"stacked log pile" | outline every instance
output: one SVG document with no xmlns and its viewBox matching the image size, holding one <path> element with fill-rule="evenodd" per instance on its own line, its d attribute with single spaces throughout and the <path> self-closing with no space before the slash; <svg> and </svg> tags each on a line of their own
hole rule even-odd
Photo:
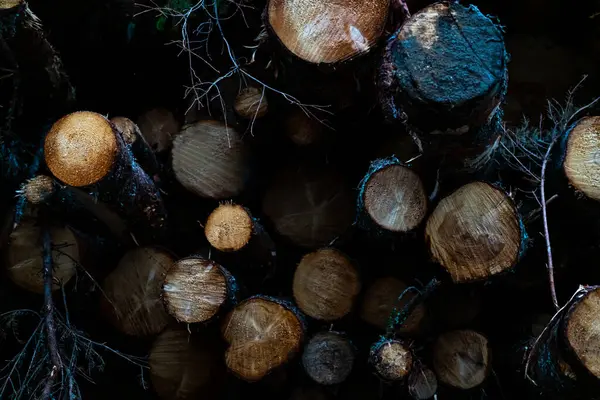
<svg viewBox="0 0 600 400">
<path fill-rule="evenodd" d="M 393 0 L 140 1 L 93 1 L 86 7 L 73 0 L 59 0 L 55 7 L 36 0 L 0 0 L 0 201 L 5 217 L 0 230 L 3 279 L 0 289 L 0 398 L 85 399 L 89 398 L 234 399 L 256 396 L 269 399 L 424 399 L 522 398 L 593 399 L 600 388 L 600 271 L 595 266 L 600 240 L 600 114 L 593 96 L 597 77 L 573 81 L 564 101 L 549 100 L 543 120 L 518 125 L 503 114 L 511 98 L 511 56 L 505 40 L 511 31 L 488 13 L 515 11 L 499 4 Z"/>
</svg>

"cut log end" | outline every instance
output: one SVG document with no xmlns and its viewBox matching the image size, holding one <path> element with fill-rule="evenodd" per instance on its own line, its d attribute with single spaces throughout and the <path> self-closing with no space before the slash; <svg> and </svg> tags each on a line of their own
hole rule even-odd
<svg viewBox="0 0 600 400">
<path fill-rule="evenodd" d="M 445 384 L 460 389 L 470 389 L 482 384 L 487 377 L 490 370 L 490 349 L 487 338 L 476 332 L 468 330 L 459 330 L 445 333 L 438 338 L 434 346 L 433 363 L 434 369 L 439 380 Z"/>
<path fill-rule="evenodd" d="M 41 272 L 43 268 L 41 230 L 32 220 L 25 220 L 10 234 L 6 257 L 6 265 L 8 277 L 18 286 L 28 291 L 40 294 L 44 292 L 44 280 Z M 67 227 L 50 227 L 50 235 L 52 246 L 53 272 L 54 281 L 52 287 L 53 292 L 59 289 L 64 285 L 75 275 L 80 258 L 78 242 L 72 231 Z"/>
<path fill-rule="evenodd" d="M 120 331 L 128 335 L 137 336 L 153 335 L 162 331 L 167 325 L 170 319 L 161 299 L 161 291 L 165 274 L 173 264 L 174 260 L 170 255 L 158 249 L 147 247 L 139 247 L 128 252 L 122 257 L 114 271 L 110 273 L 104 281 L 103 288 L 106 297 L 102 299 L 105 310 L 114 326 Z"/>
<path fill-rule="evenodd" d="M 417 227 L 423 220 L 427 212 L 427 196 L 420 178 L 417 174 L 404 166 L 392 164 L 373 172 L 366 181 L 363 196 L 364 207 L 371 220 L 379 227 L 385 230 L 395 232 L 408 232 Z"/>
<path fill-rule="evenodd" d="M 152 384 L 160 398 L 166 400 L 174 400 L 195 398 L 199 396 L 206 398 L 207 393 L 214 385 L 223 371 L 219 358 L 217 342 L 207 335 L 190 335 L 188 331 L 183 329 L 167 329 L 158 336 L 152 346 L 148 359 Z"/>
<path fill-rule="evenodd" d="M 64 116 L 53 125 L 45 139 L 44 150 L 46 164 L 54 176 L 65 184 L 78 187 L 94 184 L 109 174 L 117 158 L 119 149 L 117 139 L 111 123 L 103 116 L 93 112 L 81 111 Z"/>
<path fill-rule="evenodd" d="M 386 50 L 389 65 L 383 65 L 385 79 L 392 80 L 397 90 L 390 94 L 399 108 L 409 116 L 409 122 L 429 131 L 450 129 L 454 133 L 469 132 L 469 127 L 485 124 L 502 97 L 507 78 L 506 69 L 506 53 L 502 33 L 492 20 L 483 14 L 475 7 L 464 6 L 456 2 L 438 2 L 423 9 L 407 20 L 388 44 Z"/>
<path fill-rule="evenodd" d="M 308 254 L 303 257 L 295 272 L 293 280 L 293 293 L 295 300 L 299 307 L 304 313 L 317 320 L 330 321 L 340 319 L 350 312 L 361 287 L 360 279 L 356 268 L 346 255 L 337 250 L 329 248 L 324 248 Z"/>
<path fill-rule="evenodd" d="M 352 370 L 355 357 L 355 349 L 351 342 L 342 335 L 336 332 L 321 332 L 312 337 L 306 345 L 303 352 L 302 361 L 304 369 L 310 378 L 319 384 L 324 385 L 332 385 L 339 384 L 346 380 Z"/>
<path fill-rule="evenodd" d="M 249 242 L 253 234 L 253 221 L 247 210 L 243 206 L 232 204 L 222 204 L 210 214 L 205 225 L 205 234 L 210 244 L 218 250 L 225 252 L 232 252 L 237 251 L 245 247 Z"/>
<path fill-rule="evenodd" d="M 234 197 L 240 194 L 244 188 L 249 174 L 249 161 L 248 152 L 239 133 L 232 128 L 215 121 L 201 121 L 190 125 L 186 126 L 174 140 L 172 154 L 172 166 L 176 178 L 185 188 L 202 197 L 216 199 L 224 199 Z"/>
<path fill-rule="evenodd" d="M 295 107 L 290 113 L 285 120 L 284 127 L 285 132 L 289 139 L 297 146 L 309 146 L 321 142 L 326 134 L 325 130 L 325 126 L 314 117 L 309 116 L 299 108 Z"/>
<path fill-rule="evenodd" d="M 171 148 L 173 142 L 173 138 L 179 133 L 180 125 L 171 111 L 160 108 L 155 108 L 144 113 L 136 120 L 143 137 L 154 152 L 159 153 Z"/>
<path fill-rule="evenodd" d="M 240 92 L 236 98 L 234 104 L 234 110 L 239 116 L 245 119 L 251 119 L 260 118 L 266 115 L 268 111 L 268 103 L 265 94 L 266 89 L 261 90 L 255 87 L 247 87 Z"/>
<path fill-rule="evenodd" d="M 502 191 L 484 182 L 474 182 L 464 186 L 440 201 L 427 222 L 426 229 L 426 236 L 432 256 L 448 271 L 454 282 L 459 283 L 485 279 L 511 269 L 518 261 L 522 246 L 523 234 L 519 217 L 512 199 Z"/>
<path fill-rule="evenodd" d="M 139 127 L 131 120 L 125 117 L 114 117 L 110 120 L 122 136 L 125 143 L 130 145 L 134 143 L 141 134 Z"/>
<path fill-rule="evenodd" d="M 600 201 L 600 117 L 585 117 L 571 131 L 568 138 L 565 158 L 563 166 L 566 175 L 571 185 L 593 200 Z"/>
<path fill-rule="evenodd" d="M 54 184 L 54 180 L 50 177 L 45 175 L 39 175 L 27 181 L 23 186 L 21 190 L 27 201 L 32 204 L 40 204 L 47 200 L 51 195 L 55 192 L 56 188 Z"/>
<path fill-rule="evenodd" d="M 334 3 L 315 0 L 303 0 L 299 1 L 283 0 L 270 0 L 267 7 L 269 25 L 282 44 L 297 57 L 311 63 L 334 63 L 345 60 L 368 51 L 381 36 L 386 23 L 390 0 L 373 0 L 367 1 L 355 0 Z"/>
<path fill-rule="evenodd" d="M 387 381 L 399 381 L 404 379 L 408 376 L 412 369 L 413 363 L 413 357 L 410 349 L 401 342 L 396 340 L 385 340 L 374 345 L 370 352 L 369 361 L 374 368 L 378 376 Z"/>
<path fill-rule="evenodd" d="M 425 400 L 433 398 L 435 396 L 438 387 L 436 375 L 432 370 L 426 367 L 419 367 L 411 373 L 408 379 L 408 389 L 409 393 L 414 400 Z"/>
<path fill-rule="evenodd" d="M 221 266 L 210 260 L 196 257 L 191 257 L 177 261 L 168 271 L 164 281 L 163 290 L 163 298 L 168 312 L 179 321 L 190 323 L 206 322 L 216 315 L 223 305 L 227 302 L 230 290 L 228 279 L 229 275 Z"/>
<path fill-rule="evenodd" d="M 599 287 L 585 294 L 583 298 L 573 305 L 569 312 L 565 331 L 566 341 L 576 358 L 591 375 L 600 378 L 600 289 Z"/>
<path fill-rule="evenodd" d="M 258 296 L 249 299 L 241 303 L 229 313 L 222 326 L 223 337 L 229 344 L 225 357 L 227 367 L 237 376 L 247 381 L 258 381 L 270 372 L 288 362 L 293 355 L 299 351 L 304 333 L 304 326 L 294 310 L 284 303 L 274 299 Z"/>
<path fill-rule="evenodd" d="M 414 291 L 403 294 L 407 287 L 405 283 L 393 277 L 385 277 L 377 280 L 370 285 L 365 293 L 360 313 L 360 317 L 366 322 L 382 330 L 386 330 L 389 317 L 394 307 L 400 311 L 415 295 Z M 419 304 L 411 313 L 406 320 L 398 330 L 399 333 L 403 333 L 414 334 L 419 332 L 426 310 L 424 304 Z"/>
<path fill-rule="evenodd" d="M 23 0 L 0 0 L 0 10 L 10 9 L 16 7 L 20 5 L 25 1 Z"/>
</svg>

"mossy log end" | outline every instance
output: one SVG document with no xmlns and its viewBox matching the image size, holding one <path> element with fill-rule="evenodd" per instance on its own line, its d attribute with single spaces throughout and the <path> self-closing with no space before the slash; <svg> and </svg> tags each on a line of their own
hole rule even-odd
<svg viewBox="0 0 600 400">
<path fill-rule="evenodd" d="M 300 59 L 310 63 L 319 64 L 332 64 L 352 58 L 369 51 L 380 38 L 383 33 L 387 20 L 390 0 L 353 0 L 345 2 L 337 2 L 314 0 L 302 0 L 298 1 L 284 0 L 270 0 L 267 5 L 265 19 L 266 24 L 282 45 L 290 52 Z"/>
<path fill-rule="evenodd" d="M 44 153 L 46 164 L 54 176 L 65 184 L 91 192 L 93 196 L 115 209 L 127 221 L 132 232 L 144 242 L 151 242 L 165 235 L 166 227 L 166 211 L 159 192 L 154 183 L 136 162 L 129 148 L 113 124 L 103 116 L 94 112 L 80 111 L 66 115 L 54 123 L 47 135 L 44 144 Z"/>
<path fill-rule="evenodd" d="M 235 304 L 236 303 L 237 285 L 232 275 L 223 267 L 213 261 L 199 257 L 188 257 L 175 262 L 166 274 L 162 290 L 163 298 L 167 311 L 178 321 L 189 323 L 207 322 L 217 315 L 219 311 Z"/>
<path fill-rule="evenodd" d="M 304 337 L 305 325 L 298 312 L 291 304 L 274 298 L 263 296 L 254 296 L 240 303 L 230 312 L 221 325 L 223 337 L 229 345 L 225 354 L 225 361 L 229 370 L 241 379 L 251 382 L 260 380 L 272 371 L 290 361 L 292 357 L 300 351 Z"/>
<path fill-rule="evenodd" d="M 342 383 L 347 379 L 353 368 L 356 350 L 350 341 L 343 334 L 336 332 L 331 331 L 317 333 L 305 345 L 302 357 L 302 364 L 307 375 L 313 380 L 319 384 L 324 385 L 333 385 Z"/>
<path fill-rule="evenodd" d="M 368 172 L 361 182 L 358 198 L 358 220 L 360 225 L 367 229 L 373 227 L 378 231 L 396 233 L 407 233 L 418 227 L 425 218 L 428 208 L 428 199 L 422 182 L 419 176 L 409 168 L 401 164 L 397 158 L 393 157 L 388 159 L 380 159 L 372 162 Z"/>
<path fill-rule="evenodd" d="M 463 186 L 448 196 L 441 200 L 427 221 L 425 235 L 432 257 L 447 270 L 454 282 L 459 283 L 483 280 L 509 270 L 515 266 L 524 252 L 526 236 L 523 225 L 513 200 L 504 192 L 496 187 L 484 182 L 476 181 Z"/>
<path fill-rule="evenodd" d="M 332 321 L 342 318 L 351 311 L 361 287 L 360 277 L 357 269 L 351 260 L 344 253 L 332 248 L 324 248 L 305 255 L 300 262 L 295 272 L 292 285 L 294 298 L 300 309 L 307 315 L 318 320 L 327 321 Z"/>
</svg>

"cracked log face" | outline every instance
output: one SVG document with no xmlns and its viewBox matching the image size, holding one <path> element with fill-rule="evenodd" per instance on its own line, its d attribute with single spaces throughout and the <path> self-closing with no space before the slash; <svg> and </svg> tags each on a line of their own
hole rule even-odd
<svg viewBox="0 0 600 400">
<path fill-rule="evenodd" d="M 569 134 L 563 167 L 570 184 L 576 189 L 592 200 L 600 201 L 600 117 L 585 117 L 573 128 Z"/>
<path fill-rule="evenodd" d="M 447 197 L 441 200 L 427 221 L 425 236 L 433 258 L 449 272 L 454 282 L 458 283 L 482 280 L 511 269 L 517 263 L 521 249 L 523 232 L 521 231 L 520 220 L 513 202 L 504 192 L 484 182 L 473 182 L 460 188 Z"/>
<path fill-rule="evenodd" d="M 356 297 L 360 291 L 361 285 L 357 269 L 346 255 L 334 249 L 324 248 L 303 257 L 295 272 L 293 280 L 293 294 L 298 307 L 306 314 L 313 318 L 324 321 L 332 321 L 342 318 L 350 312 L 354 304 Z"/>
<path fill-rule="evenodd" d="M 77 187 L 86 186 L 96 183 L 109 174 L 117 158 L 119 150 L 116 134 L 110 122 L 103 116 L 97 113 L 85 111 L 81 111 L 64 116 L 53 125 L 46 137 L 44 145 L 45 162 L 54 176 L 65 184 Z"/>
<path fill-rule="evenodd" d="M 391 113 L 390 118 L 397 119 L 404 112 L 408 117 L 408 123 L 427 132 L 452 130 L 455 134 L 467 133 L 470 127 L 484 124 L 501 100 L 507 78 L 506 67 L 506 54 L 502 32 L 494 23 L 474 6 L 466 7 L 455 2 L 440 2 L 431 5 L 414 14 L 395 34 L 386 46 L 381 70 L 380 82 L 385 108 Z"/>
<path fill-rule="evenodd" d="M 409 348 L 399 341 L 393 340 L 387 340 L 383 342 L 376 344 L 371 351 L 369 361 L 373 365 L 378 376 L 387 381 L 400 381 L 407 377 L 411 371 L 413 366 L 413 357 Z"/>
<path fill-rule="evenodd" d="M 427 197 L 421 180 L 417 174 L 408 168 L 398 165 L 388 165 L 372 174 L 366 182 L 363 197 L 364 207 L 371 220 L 379 227 L 385 230 L 393 232 L 408 232 L 417 227 L 425 217 L 427 210 Z"/>
<path fill-rule="evenodd" d="M 326 63 L 334 63 L 345 60 L 366 52 L 376 43 L 382 34 L 386 23 L 390 0 L 270 0 L 267 7 L 268 23 L 279 41 L 292 53 L 301 59 L 315 64 Z"/>
<path fill-rule="evenodd" d="M 134 336 L 154 335 L 162 331 L 171 319 L 164 306 L 161 297 L 161 291 L 165 274 L 173 264 L 174 260 L 170 255 L 160 250 L 148 247 L 140 247 L 132 250 L 124 255 L 113 272 L 108 275 L 103 284 L 103 289 L 107 298 L 102 297 L 103 306 L 108 314 L 113 325 L 123 333 Z"/>
<path fill-rule="evenodd" d="M 222 333 L 229 346 L 225 354 L 226 365 L 235 375 L 247 381 L 258 381 L 270 372 L 286 363 L 299 351 L 304 334 L 303 324 L 295 312 L 285 304 L 274 299 L 263 297 L 253 297 L 241 303 L 229 313 L 222 325 Z"/>
<path fill-rule="evenodd" d="M 320 332 L 311 338 L 306 345 L 302 357 L 302 363 L 305 371 L 312 380 L 322 385 L 332 385 L 341 383 L 346 380 L 353 368 L 355 356 L 355 348 L 349 340 L 341 334 L 334 332 Z"/>
<path fill-rule="evenodd" d="M 215 316 L 228 299 L 229 294 L 228 273 L 219 265 L 213 261 L 201 258 L 191 257 L 177 261 L 169 270 L 166 275 L 163 287 L 163 298 L 168 312 L 179 321 L 187 323 L 195 323 L 208 321 Z"/>
<path fill-rule="evenodd" d="M 566 329 L 564 333 L 567 344 L 576 358 L 591 375 L 600 379 L 600 288 L 596 288 L 586 294 L 576 303 L 572 306 L 567 317 Z"/>
<path fill-rule="evenodd" d="M 249 242 L 253 234 L 253 222 L 251 217 L 243 206 L 232 204 L 221 204 L 210 214 L 205 225 L 205 235 L 210 244 L 219 251 L 228 252 L 235 252 L 245 247 Z"/>
<path fill-rule="evenodd" d="M 439 380 L 445 384 L 460 389 L 470 389 L 482 384 L 489 374 L 491 364 L 490 360 L 491 354 L 487 338 L 476 332 L 469 330 L 459 330 L 445 333 L 439 337 L 435 343 L 433 353 L 433 366 Z"/>
</svg>

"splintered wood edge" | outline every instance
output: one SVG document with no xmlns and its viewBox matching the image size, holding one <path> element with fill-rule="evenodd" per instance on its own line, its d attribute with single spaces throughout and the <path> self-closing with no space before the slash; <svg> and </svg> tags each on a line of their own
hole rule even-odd
<svg viewBox="0 0 600 400">
<path fill-rule="evenodd" d="M 487 338 L 477 332 L 470 330 L 457 330 L 444 333 L 437 339 L 434 345 L 433 358 L 433 365 L 439 380 L 448 385 L 461 389 L 470 389 L 478 386 L 485 381 L 491 368 L 491 349 Z M 481 356 L 481 360 L 472 358 L 474 355 Z M 476 348 L 466 346 L 475 344 Z"/>
<path fill-rule="evenodd" d="M 179 321 L 187 323 L 195 323 L 207 321 L 214 317 L 221 308 L 227 301 L 229 293 L 228 276 L 223 267 L 211 260 L 197 257 L 188 257 L 175 262 L 171 268 L 167 271 L 162 288 L 162 296 L 168 313 Z"/>
<path fill-rule="evenodd" d="M 433 258 L 448 271 L 455 283 L 472 282 L 486 279 L 509 270 L 515 266 L 524 250 L 525 234 L 519 214 L 513 201 L 507 194 L 493 185 L 480 181 L 475 181 L 461 187 L 448 196 L 442 199 L 427 220 L 425 231 L 425 238 Z M 494 205 L 488 204 L 483 214 L 478 208 L 476 215 L 467 215 L 467 217 L 486 217 L 486 228 L 493 228 L 495 236 L 502 237 L 502 240 L 493 242 L 489 236 L 489 229 L 481 230 L 481 223 L 470 218 L 464 218 L 466 202 L 456 202 L 457 198 L 476 191 L 477 195 L 471 195 L 471 202 L 479 207 L 484 204 L 483 200 L 493 201 Z M 501 212 L 506 218 L 507 223 L 500 225 L 497 217 Z M 468 257 L 474 257 L 474 246 L 485 254 L 477 254 L 477 258 L 470 261 Z M 464 229 L 480 231 L 477 238 Z M 489 195 L 487 200 L 483 195 L 486 191 Z M 466 210 L 473 214 L 472 206 Z M 457 212 L 457 204 L 461 205 Z M 459 225 L 464 225 L 462 230 Z M 444 232 L 439 232 L 443 228 Z"/>
<path fill-rule="evenodd" d="M 65 184 L 77 187 L 87 186 L 96 183 L 109 174 L 117 158 L 119 147 L 117 138 L 112 124 L 103 116 L 97 113 L 86 111 L 79 111 L 67 115 L 55 122 L 46 136 L 44 144 L 44 152 L 46 164 L 54 176 Z"/>
<path fill-rule="evenodd" d="M 402 343 L 396 340 L 383 340 L 372 347 L 370 354 L 370 361 L 373 365 L 378 375 L 383 379 L 391 381 L 398 381 L 403 379 L 410 374 L 413 364 L 413 357 L 410 349 Z"/>
<path fill-rule="evenodd" d="M 238 304 L 226 317 L 221 326 L 222 336 L 229 345 L 225 354 L 226 365 L 233 374 L 246 381 L 253 382 L 260 380 L 272 371 L 286 363 L 300 350 L 306 327 L 297 310 L 287 302 L 266 296 L 254 296 Z M 285 327 L 287 333 L 277 332 L 273 333 L 273 329 L 281 326 L 284 321 L 288 322 Z M 262 360 L 251 359 L 258 354 L 272 359 Z M 259 346 L 269 346 L 269 351 L 261 351 Z M 246 333 L 247 337 L 239 338 L 238 334 Z M 258 312 L 257 317 L 252 316 L 252 311 Z M 273 334 L 273 338 L 265 337 L 265 334 Z M 276 313 L 281 313 L 277 318 Z M 250 317 L 250 323 L 246 322 Z M 282 346 L 279 350 L 276 346 Z"/>
<path fill-rule="evenodd" d="M 335 4 L 318 0 L 303 0 L 291 2 L 287 0 L 269 0 L 267 7 L 267 24 L 278 40 L 286 49 L 299 58 L 307 62 L 319 64 L 331 64 L 349 59 L 355 56 L 368 52 L 381 36 L 384 30 L 387 19 L 390 0 L 377 0 L 366 2 L 359 0 L 351 0 L 343 5 Z"/>
<path fill-rule="evenodd" d="M 570 308 L 568 315 L 564 334 L 569 348 L 581 365 L 595 377 L 600 379 L 600 287 L 596 287 L 595 289 L 587 293 Z"/>
<path fill-rule="evenodd" d="M 364 207 L 370 218 L 377 226 L 392 232 L 408 232 L 420 225 L 427 213 L 427 206 L 428 200 L 420 177 L 413 170 L 398 164 L 390 164 L 371 173 L 365 185 L 363 196 Z"/>
<path fill-rule="evenodd" d="M 565 159 L 563 165 L 564 172 L 571 185 L 572 185 L 587 197 L 600 202 L 600 117 L 595 116 L 584 118 L 577 123 L 569 133 L 567 141 Z"/>
<path fill-rule="evenodd" d="M 210 214 L 205 225 L 205 235 L 210 244 L 218 250 L 225 252 L 235 252 L 245 247 L 249 242 L 253 234 L 253 221 L 247 210 L 242 206 L 234 204 L 221 204 Z"/>
<path fill-rule="evenodd" d="M 356 267 L 347 255 L 338 250 L 331 248 L 322 248 L 303 257 L 295 271 L 292 285 L 293 295 L 298 307 L 307 315 L 318 320 L 329 321 L 340 319 L 351 311 L 361 287 L 360 277 Z M 323 289 L 329 288 L 336 293 L 323 293 Z M 333 270 L 344 275 L 340 280 L 340 274 L 331 276 Z M 339 287 L 331 287 L 332 283 Z"/>
</svg>

